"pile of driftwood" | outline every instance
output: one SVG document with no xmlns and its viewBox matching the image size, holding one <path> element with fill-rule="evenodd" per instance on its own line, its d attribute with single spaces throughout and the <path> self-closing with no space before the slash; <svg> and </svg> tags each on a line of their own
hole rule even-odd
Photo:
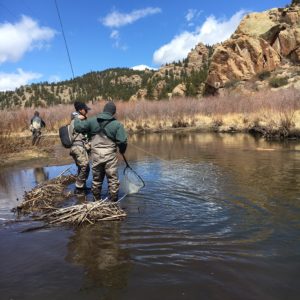
<svg viewBox="0 0 300 300">
<path fill-rule="evenodd" d="M 62 174 L 57 177 L 50 180 L 48 180 L 37 186 L 30 191 L 24 194 L 23 202 L 16 208 L 18 212 L 29 213 L 35 212 L 48 211 L 56 208 L 58 204 L 64 201 L 73 194 L 70 192 L 65 192 L 66 186 L 70 184 L 75 182 L 76 178 L 74 175 L 64 175 Z"/>
<path fill-rule="evenodd" d="M 67 169 L 58 176 L 50 180 L 48 180 L 37 186 L 30 191 L 25 193 L 22 203 L 13 210 L 19 213 L 34 213 L 33 220 L 43 221 L 49 224 L 68 224 L 73 225 L 92 224 L 98 221 L 120 220 L 126 217 L 126 213 L 115 203 L 107 201 L 88 202 L 81 204 L 63 207 L 64 202 L 72 196 L 75 195 L 70 191 L 66 192 L 66 187 L 70 184 L 75 182 L 77 176 L 71 175 L 63 175 L 70 169 Z"/>
<path fill-rule="evenodd" d="M 46 213 L 36 219 L 41 221 L 45 221 L 50 224 L 67 224 L 80 225 L 88 223 L 93 224 L 99 221 L 105 221 L 120 220 L 126 217 L 126 213 L 116 204 L 112 202 L 101 200 L 103 201 L 92 202 L 61 208 L 56 209 L 49 213 Z"/>
</svg>

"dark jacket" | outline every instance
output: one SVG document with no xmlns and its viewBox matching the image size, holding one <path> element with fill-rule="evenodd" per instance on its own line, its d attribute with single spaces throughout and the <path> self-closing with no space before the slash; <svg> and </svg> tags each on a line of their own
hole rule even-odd
<svg viewBox="0 0 300 300">
<path fill-rule="evenodd" d="M 127 135 L 125 130 L 122 124 L 117 120 L 108 112 L 102 112 L 96 116 L 86 119 L 88 120 L 83 120 L 75 119 L 74 123 L 74 127 L 75 131 L 82 133 L 86 133 L 91 136 L 92 139 L 94 135 L 102 132 L 110 139 L 116 143 L 121 153 L 125 153 L 127 145 Z"/>
</svg>

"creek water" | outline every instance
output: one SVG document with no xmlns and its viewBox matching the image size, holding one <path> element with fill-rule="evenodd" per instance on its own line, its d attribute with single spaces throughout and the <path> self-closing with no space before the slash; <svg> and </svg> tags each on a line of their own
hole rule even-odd
<svg viewBox="0 0 300 300">
<path fill-rule="evenodd" d="M 109 222 L 79 228 L 55 227 L 27 232 L 21 232 L 37 224 L 29 219 L 22 222 L 8 222 L 16 217 L 9 211 L 21 201 L 23 193 L 38 183 L 59 174 L 66 166 L 41 166 L 37 168 L 0 168 L 0 299 L 7 299 L 215 299 L 300 299 L 300 144 L 296 142 L 272 143 L 243 134 L 176 133 L 172 134 L 153 134 L 131 137 L 126 155 L 131 166 L 144 179 L 146 186 L 137 194 L 128 196 L 120 203 L 127 214 L 125 221 Z M 125 165 L 120 158 L 120 174 Z"/>
</svg>

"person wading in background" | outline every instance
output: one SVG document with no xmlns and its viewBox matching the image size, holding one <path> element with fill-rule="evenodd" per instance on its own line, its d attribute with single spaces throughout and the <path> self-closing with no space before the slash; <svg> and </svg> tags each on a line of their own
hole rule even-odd
<svg viewBox="0 0 300 300">
<path fill-rule="evenodd" d="M 46 125 L 42 118 L 40 116 L 38 111 L 35 111 L 30 123 L 30 129 L 32 133 L 32 145 L 37 145 L 40 139 L 41 133 L 41 129 L 45 127 L 46 127 Z"/>
<path fill-rule="evenodd" d="M 87 134 L 80 133 L 73 129 L 73 143 L 71 148 L 70 153 L 74 160 L 78 170 L 75 185 L 78 190 L 86 189 L 86 182 L 89 175 L 90 168 L 89 163 L 89 157 L 90 145 Z M 87 118 L 87 114 L 90 109 L 85 103 L 79 102 L 75 102 L 74 107 L 76 111 L 71 114 L 71 127 L 74 128 L 74 122 L 77 118 L 79 120 L 84 120 Z"/>
<path fill-rule="evenodd" d="M 94 117 L 84 120 L 82 116 L 75 120 L 74 127 L 77 132 L 86 133 L 91 135 L 91 146 L 92 168 L 93 179 L 92 186 L 92 192 L 95 200 L 101 200 L 101 194 L 102 184 L 106 175 L 108 182 L 109 200 L 115 202 L 118 200 L 119 184 L 117 163 L 118 165 L 117 152 L 117 148 L 119 148 L 120 153 L 124 154 L 127 146 L 127 134 L 122 124 L 115 119 L 116 107 L 113 101 L 108 101 L 104 107 L 103 112 Z"/>
</svg>

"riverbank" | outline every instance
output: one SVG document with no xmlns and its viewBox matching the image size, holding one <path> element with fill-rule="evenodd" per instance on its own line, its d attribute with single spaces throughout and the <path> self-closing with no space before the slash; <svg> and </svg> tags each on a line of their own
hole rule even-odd
<svg viewBox="0 0 300 300">
<path fill-rule="evenodd" d="M 27 166 L 29 163 L 31 166 L 50 165 L 58 165 L 67 163 L 72 161 L 69 155 L 69 150 L 62 147 L 58 136 L 50 135 L 43 135 L 38 145 L 33 146 L 31 143 L 31 136 L 11 136 L 1 137 L 0 150 L 0 168 L 7 167 L 12 167 L 16 165 L 21 166 Z"/>
<path fill-rule="evenodd" d="M 31 166 L 40 165 L 57 165 L 69 163 L 73 162 L 69 155 L 69 149 L 64 148 L 61 144 L 58 134 L 54 133 L 44 133 L 40 142 L 37 146 L 31 146 L 31 135 L 24 133 L 20 136 L 16 135 L 5 138 L 4 142 L 0 143 L 0 167 L 10 167 L 16 165 L 26 165 L 30 164 Z M 256 125 L 253 127 L 241 126 L 231 123 L 205 123 L 206 127 L 202 125 L 194 126 L 186 122 L 183 127 L 161 127 L 151 128 L 147 126 L 134 130 L 128 130 L 128 144 L 135 140 L 134 136 L 143 135 L 173 133 L 177 134 L 200 133 L 205 134 L 209 133 L 224 134 L 238 134 L 243 133 L 247 135 L 255 135 L 261 137 L 262 139 L 275 140 L 300 139 L 300 129 L 289 130 L 288 128 L 268 124 L 264 125 Z"/>
<path fill-rule="evenodd" d="M 184 131 L 228 133 L 246 133 L 258 135 L 266 139 L 275 139 L 279 140 L 290 139 L 300 139 L 300 94 L 298 90 L 289 89 L 276 92 L 266 91 L 249 95 L 227 94 L 222 96 L 198 99 L 180 98 L 169 100 L 154 101 L 116 102 L 117 108 L 117 119 L 123 123 L 129 135 L 140 134 Z M 60 148 L 68 154 L 68 150 L 62 147 L 58 138 L 58 127 L 70 123 L 70 115 L 74 108 L 72 104 L 66 104 L 45 108 L 39 108 L 40 114 L 46 123 L 46 127 L 43 131 L 43 138 L 38 147 L 31 145 L 31 135 L 28 125 L 33 114 L 34 108 L 25 108 L 9 111 L 0 111 L 0 164 L 2 165 L 17 159 L 31 159 L 35 157 L 42 159 L 52 157 Z M 92 108 L 88 116 L 92 116 L 102 111 L 105 101 L 101 101 L 87 104 Z"/>
</svg>

